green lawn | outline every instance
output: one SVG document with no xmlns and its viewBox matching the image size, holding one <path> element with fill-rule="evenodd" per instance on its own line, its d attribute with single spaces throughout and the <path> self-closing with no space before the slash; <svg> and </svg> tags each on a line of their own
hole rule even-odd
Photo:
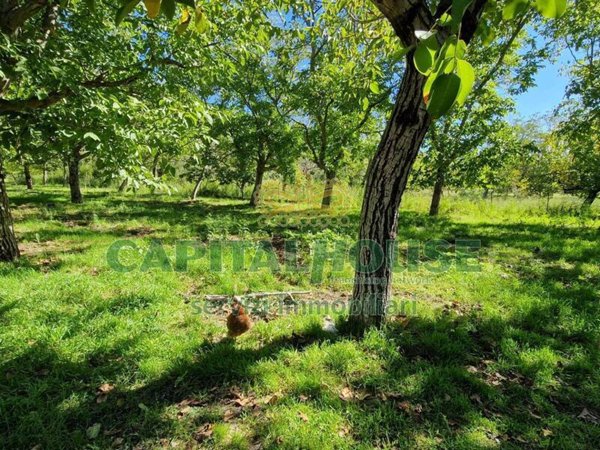
<svg viewBox="0 0 600 450">
<path fill-rule="evenodd" d="M 352 242 L 357 233 L 359 199 L 347 200 L 324 215 L 311 204 L 272 200 L 255 212 L 236 200 L 203 197 L 192 204 L 179 195 L 117 194 L 107 190 L 86 190 L 84 205 L 68 205 L 66 191 L 58 188 L 37 189 L 30 193 L 15 188 L 10 191 L 23 258 L 17 265 L 0 263 L 0 449 L 192 448 L 419 448 L 428 449 L 523 448 L 600 449 L 600 214 L 597 207 L 583 217 L 568 199 L 556 199 L 546 212 L 544 200 L 445 198 L 440 218 L 427 217 L 427 196 L 409 195 L 401 212 L 399 237 L 402 247 L 410 240 L 444 239 L 452 244 L 463 238 L 481 240 L 480 271 L 398 272 L 394 286 L 395 298 L 415 300 L 417 313 L 392 317 L 384 330 L 370 332 L 362 339 L 327 334 L 321 327 L 323 313 L 281 315 L 272 311 L 236 342 L 225 340 L 225 310 L 201 313 L 205 295 L 310 289 L 309 300 L 348 299 L 353 271 L 348 263 L 339 271 L 326 264 L 321 283 L 314 284 L 309 273 L 267 270 L 232 270 L 232 247 L 225 243 L 223 271 L 211 270 L 208 257 L 191 261 L 186 272 L 160 270 L 117 272 L 107 264 L 107 250 L 114 241 L 127 239 L 137 244 L 141 252 L 126 251 L 122 259 L 139 267 L 153 238 L 162 240 L 167 256 L 174 262 L 177 239 L 221 242 L 297 240 L 302 262 L 315 259 L 308 250 L 313 242 Z M 245 258 L 249 266 L 254 252 L 248 251 Z"/>
</svg>

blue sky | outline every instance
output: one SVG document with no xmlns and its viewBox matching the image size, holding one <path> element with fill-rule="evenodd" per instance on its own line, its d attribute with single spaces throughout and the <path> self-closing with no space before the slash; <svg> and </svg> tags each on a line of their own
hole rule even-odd
<svg viewBox="0 0 600 450">
<path fill-rule="evenodd" d="M 570 63 L 571 56 L 565 51 L 555 62 L 549 63 L 544 67 L 540 69 L 536 77 L 536 86 L 530 89 L 516 98 L 517 104 L 517 115 L 526 118 L 537 115 L 551 112 L 562 100 L 564 96 L 566 86 L 568 82 L 568 77 L 561 73 L 561 68 Z"/>
</svg>

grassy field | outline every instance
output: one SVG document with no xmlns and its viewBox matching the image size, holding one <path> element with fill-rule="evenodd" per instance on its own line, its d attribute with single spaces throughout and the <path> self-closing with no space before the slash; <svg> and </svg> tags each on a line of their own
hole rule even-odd
<svg viewBox="0 0 600 450">
<path fill-rule="evenodd" d="M 417 448 L 430 449 L 523 448 L 600 449 L 600 214 L 597 206 L 587 215 L 578 214 L 575 201 L 559 198 L 549 204 L 533 199 L 445 198 L 440 218 L 427 217 L 427 195 L 408 194 L 400 218 L 399 240 L 403 249 L 411 241 L 479 239 L 479 271 L 427 270 L 424 260 L 418 271 L 397 271 L 394 287 L 395 298 L 411 302 L 408 312 L 391 316 L 388 326 L 359 340 L 322 331 L 323 311 L 283 315 L 272 308 L 256 316 L 254 329 L 234 342 L 224 339 L 226 307 L 205 304 L 204 294 L 239 294 L 264 291 L 309 290 L 308 301 L 346 299 L 352 290 L 350 263 L 338 268 L 328 263 L 318 283 L 310 273 L 252 267 L 253 247 L 243 256 L 251 269 L 233 270 L 231 242 L 298 242 L 302 262 L 315 261 L 310 249 L 314 242 L 351 243 L 357 234 L 360 199 L 349 189 L 341 191 L 332 210 L 325 215 L 317 211 L 319 192 L 309 187 L 282 189 L 274 184 L 267 186 L 265 206 L 251 211 L 242 201 L 204 197 L 192 204 L 181 195 L 119 194 L 106 190 L 86 190 L 84 205 L 70 205 L 64 189 L 9 190 L 23 257 L 17 265 L 0 264 L 0 449 L 199 448 L 356 448 Z M 186 271 L 140 268 L 154 239 L 160 239 L 168 259 L 174 266 L 176 241 L 224 242 L 223 271 L 212 270 L 209 257 L 192 260 Z M 107 263 L 107 250 L 117 240 L 135 242 L 138 251 L 126 250 L 121 257 L 134 269 L 122 273 Z"/>
</svg>

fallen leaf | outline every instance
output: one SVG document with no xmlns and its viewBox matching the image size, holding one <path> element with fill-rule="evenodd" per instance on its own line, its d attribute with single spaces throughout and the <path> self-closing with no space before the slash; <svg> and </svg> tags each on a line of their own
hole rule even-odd
<svg viewBox="0 0 600 450">
<path fill-rule="evenodd" d="M 468 366 L 467 369 L 468 372 L 471 373 L 478 373 L 480 371 L 477 367 L 473 366 Z"/>
<path fill-rule="evenodd" d="M 231 421 L 231 420 L 239 415 L 241 411 L 238 409 L 232 408 L 230 408 L 225 411 L 223 418 L 224 421 L 227 422 Z"/>
<path fill-rule="evenodd" d="M 585 421 L 596 424 L 600 424 L 600 419 L 586 408 L 584 407 L 582 411 L 577 417 Z"/>
<path fill-rule="evenodd" d="M 308 422 L 309 420 L 308 416 L 305 414 L 301 412 L 299 412 L 298 415 L 304 422 Z"/>
<path fill-rule="evenodd" d="M 354 397 L 354 395 L 351 389 L 347 387 L 344 387 L 341 391 L 339 395 L 340 398 L 344 401 L 349 401 L 353 399 Z"/>
<path fill-rule="evenodd" d="M 189 406 L 185 406 L 178 411 L 177 416 L 180 419 L 186 416 L 192 409 L 193 408 Z"/>
<path fill-rule="evenodd" d="M 210 423 L 206 423 L 203 425 L 197 430 L 196 431 L 193 436 L 196 441 L 201 442 L 211 437 L 213 433 L 213 431 L 214 425 Z"/>
<path fill-rule="evenodd" d="M 412 405 L 407 401 L 403 401 L 399 403 L 398 404 L 397 406 L 402 410 L 406 412 L 410 412 L 412 409 Z"/>
<path fill-rule="evenodd" d="M 350 432 L 349 428 L 344 426 L 339 430 L 338 435 L 339 437 L 343 437 L 347 436 Z"/>
<path fill-rule="evenodd" d="M 543 436 L 546 437 L 553 435 L 553 432 L 551 430 L 547 429 L 543 429 L 542 432 Z"/>
<path fill-rule="evenodd" d="M 96 395 L 106 395 L 113 391 L 116 387 L 114 385 L 107 383 L 103 383 L 105 384 L 100 385 L 97 389 Z"/>
<path fill-rule="evenodd" d="M 281 395 L 276 393 L 276 394 L 267 395 L 261 398 L 260 401 L 261 403 L 266 404 L 274 404 L 278 401 L 281 396 Z"/>
<path fill-rule="evenodd" d="M 365 391 L 354 392 L 354 396 L 357 400 L 362 401 L 370 397 L 371 395 L 371 394 Z"/>
<path fill-rule="evenodd" d="M 113 440 L 112 445 L 113 447 L 117 447 L 122 445 L 124 441 L 124 439 L 120 437 L 118 437 Z"/>
<path fill-rule="evenodd" d="M 96 423 L 90 427 L 86 430 L 86 434 L 89 439 L 96 439 L 98 436 L 100 432 L 101 428 L 101 424 L 100 423 Z"/>
</svg>

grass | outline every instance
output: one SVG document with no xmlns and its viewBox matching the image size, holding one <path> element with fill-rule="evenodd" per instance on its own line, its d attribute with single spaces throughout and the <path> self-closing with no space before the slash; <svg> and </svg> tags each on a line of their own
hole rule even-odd
<svg viewBox="0 0 600 450">
<path fill-rule="evenodd" d="M 310 186 L 283 192 L 270 183 L 265 206 L 255 212 L 236 200 L 204 197 L 192 204 L 179 195 L 123 194 L 90 188 L 84 205 L 70 206 L 64 189 L 51 187 L 28 192 L 13 187 L 10 192 L 23 258 L 17 265 L 0 264 L 0 448 L 20 449 L 187 448 L 354 448 L 450 448 L 600 448 L 600 217 L 597 207 L 586 215 L 579 214 L 567 198 L 554 199 L 546 212 L 545 202 L 532 199 L 495 199 L 491 202 L 459 195 L 444 199 L 441 217 L 427 217 L 427 195 L 408 194 L 400 218 L 399 239 L 404 247 L 409 240 L 444 239 L 452 244 L 462 238 L 481 240 L 480 271 L 398 272 L 394 283 L 394 297 L 416 300 L 416 314 L 393 316 L 383 330 L 370 332 L 361 340 L 327 334 L 321 329 L 322 314 L 270 315 L 234 343 L 224 340 L 224 311 L 200 315 L 204 294 L 311 289 L 313 299 L 333 299 L 351 293 L 352 268 L 346 263 L 340 271 L 326 263 L 322 281 L 315 285 L 309 272 L 233 271 L 230 246 L 224 250 L 224 271 L 210 271 L 208 258 L 192 260 L 186 273 L 159 270 L 116 272 L 106 263 L 107 248 L 117 239 L 131 239 L 142 251 L 126 253 L 125 259 L 139 267 L 152 239 L 162 239 L 167 256 L 174 261 L 176 240 L 224 241 L 297 240 L 305 263 L 315 258 L 308 250 L 313 241 L 350 243 L 356 236 L 360 200 L 349 188 L 327 215 L 317 210 L 319 191 Z M 255 253 L 251 247 L 244 257 L 249 266 Z"/>
</svg>

